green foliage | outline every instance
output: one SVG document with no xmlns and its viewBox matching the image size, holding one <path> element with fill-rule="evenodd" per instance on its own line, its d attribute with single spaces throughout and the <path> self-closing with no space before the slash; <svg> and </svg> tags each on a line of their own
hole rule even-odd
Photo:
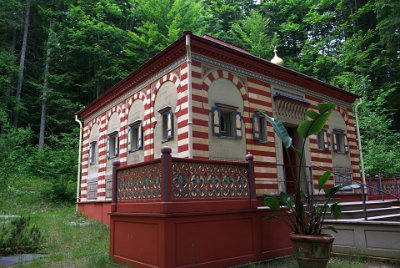
<svg viewBox="0 0 400 268">
<path fill-rule="evenodd" d="M 30 171 L 30 175 L 42 178 L 49 182 L 46 187 L 43 187 L 42 192 L 44 198 L 57 203 L 64 202 L 74 202 L 76 191 L 76 179 L 78 134 L 76 133 L 72 133 L 70 134 L 61 136 L 60 138 L 56 137 L 52 138 L 49 142 L 54 146 L 45 146 L 44 148 L 35 150 L 35 151 L 27 161 L 25 165 Z"/>
<path fill-rule="evenodd" d="M 275 132 L 281 140 L 286 148 L 290 148 L 292 145 L 292 139 L 289 135 L 287 131 L 282 122 L 279 121 L 274 119 L 274 118 L 268 116 L 267 114 L 263 113 L 267 120 L 272 126 L 273 127 Z"/>
<path fill-rule="evenodd" d="M 55 202 L 73 202 L 75 196 L 76 186 L 76 179 L 77 139 L 78 135 L 76 133 L 66 134 L 60 137 L 49 138 L 49 143 L 53 147 L 47 146 L 41 149 L 31 145 L 32 133 L 30 129 L 6 127 L 2 135 L 0 135 L 0 181 L 3 186 L 0 191 L 19 191 L 9 186 L 13 178 L 18 177 L 26 178 L 31 177 L 38 177 L 43 179 L 48 182 L 41 187 L 41 190 L 45 199 Z"/>
<path fill-rule="evenodd" d="M 200 0 L 191 1 L 183 0 L 135 0 L 134 2 L 136 7 L 135 12 L 139 19 L 137 24 L 136 31 L 131 31 L 130 36 L 134 47 L 129 50 L 129 54 L 133 56 L 141 63 L 149 59 L 180 37 L 184 30 L 190 30 L 199 34 L 203 33 L 203 9 Z"/>
<path fill-rule="evenodd" d="M 318 181 L 319 191 L 324 190 L 326 199 L 325 201 L 321 201 L 314 199 L 314 194 L 310 193 L 306 195 L 303 193 L 308 193 L 308 189 L 302 189 L 300 181 L 304 167 L 300 165 L 297 169 L 292 165 L 292 174 L 298 174 L 295 183 L 295 193 L 293 198 L 283 192 L 280 193 L 279 199 L 274 196 L 269 196 L 265 197 L 264 202 L 268 207 L 275 211 L 280 211 L 282 205 L 284 207 L 284 211 L 288 217 L 288 221 L 282 220 L 288 224 L 294 233 L 316 235 L 321 234 L 322 226 L 328 209 L 330 209 L 331 214 L 336 218 L 340 217 L 341 211 L 339 204 L 335 203 L 329 206 L 329 203 L 333 196 L 340 190 L 341 186 L 336 185 L 329 188 L 325 186 L 331 175 L 331 171 L 327 171 L 322 174 Z M 304 121 L 297 127 L 297 132 L 303 139 L 302 150 L 295 150 L 300 164 L 303 162 L 306 141 L 311 135 L 318 134 L 323 128 L 335 107 L 335 104 L 318 104 L 318 112 L 310 109 L 305 113 L 310 119 Z M 286 150 L 291 149 L 295 149 L 292 144 L 288 140 L 289 135 L 282 123 L 264 114 L 273 127 L 275 132 L 283 141 Z M 306 178 L 305 185 L 309 185 L 308 181 L 313 178 Z M 275 216 L 270 218 L 276 218 L 276 214 Z"/>
<path fill-rule="evenodd" d="M 13 218 L 10 222 L 6 221 L 3 222 L 0 228 L 0 255 L 6 255 L 26 253 L 36 253 L 40 250 L 42 246 L 43 240 L 42 234 L 38 227 L 30 223 L 30 217 L 16 217 L 18 218 Z"/>
<path fill-rule="evenodd" d="M 400 173 L 400 133 L 389 129 L 389 127 L 392 123 L 382 111 L 375 111 L 368 104 L 360 106 L 360 124 L 362 139 L 362 146 L 365 164 L 365 172 L 373 176 L 379 173 L 385 173 L 389 175 L 393 174 Z"/>
<path fill-rule="evenodd" d="M 325 171 L 320 177 L 318 180 L 318 190 L 320 191 L 329 179 L 329 176 L 330 178 L 332 172 L 330 171 Z"/>
<path fill-rule="evenodd" d="M 31 129 L 27 128 L 26 129 L 22 128 L 17 129 L 5 126 L 3 133 L 0 137 L 0 180 L 4 183 L 3 185 L 7 186 L 8 177 L 14 174 L 20 174 L 27 175 L 27 170 L 25 167 L 25 161 L 32 151 L 31 141 L 32 137 L 32 133 Z M 6 189 L 8 187 L 2 187 L 2 189 Z"/>
<path fill-rule="evenodd" d="M 260 57 L 268 58 L 272 55 L 273 47 L 277 42 L 276 37 L 273 33 L 268 31 L 270 22 L 270 18 L 264 18 L 258 11 L 252 11 L 248 17 L 240 21 L 233 24 L 230 31 L 232 38 L 231 42 L 236 45 L 240 47 L 244 48 L 248 50 L 253 54 Z"/>
</svg>

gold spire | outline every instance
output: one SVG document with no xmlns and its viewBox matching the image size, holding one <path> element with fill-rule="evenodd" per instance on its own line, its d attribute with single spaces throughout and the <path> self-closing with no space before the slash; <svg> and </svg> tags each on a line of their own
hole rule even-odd
<svg viewBox="0 0 400 268">
<path fill-rule="evenodd" d="M 274 64 L 282 66 L 284 63 L 283 59 L 281 59 L 281 58 L 277 56 L 277 50 L 276 48 L 278 47 L 274 46 L 274 54 L 275 54 L 273 58 L 271 59 L 271 63 L 275 63 Z"/>
</svg>

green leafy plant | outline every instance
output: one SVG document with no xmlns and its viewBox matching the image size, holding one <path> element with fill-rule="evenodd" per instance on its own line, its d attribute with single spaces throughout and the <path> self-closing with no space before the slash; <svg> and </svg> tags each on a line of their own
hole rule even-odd
<svg viewBox="0 0 400 268">
<path fill-rule="evenodd" d="M 0 229 L 0 255 L 4 255 L 26 253 L 37 253 L 41 246 L 43 239 L 41 232 L 38 227 L 30 224 L 30 217 L 19 217 L 14 219 L 10 222 L 4 222 Z"/>
<path fill-rule="evenodd" d="M 283 124 L 277 120 L 264 114 L 269 122 L 273 127 L 275 132 L 282 141 L 287 153 L 290 148 L 294 150 L 299 161 L 299 166 L 296 167 L 290 164 L 293 174 L 296 174 L 295 187 L 295 192 L 293 196 L 289 196 L 286 192 L 281 192 L 279 198 L 275 196 L 266 196 L 264 202 L 268 207 L 275 211 L 280 211 L 282 206 L 287 218 L 279 218 L 288 224 L 294 233 L 299 234 L 317 235 L 321 234 L 326 214 L 330 211 L 334 218 L 339 218 L 341 214 L 341 208 L 337 201 L 331 204 L 332 197 L 342 188 L 338 185 L 331 187 L 325 187 L 331 175 L 331 171 L 326 171 L 320 177 L 318 181 L 318 191 L 324 190 L 325 200 L 321 200 L 315 197 L 313 193 L 309 191 L 308 187 L 302 188 L 301 179 L 300 179 L 306 168 L 303 164 L 306 141 L 312 135 L 319 134 L 328 120 L 335 105 L 328 103 L 318 104 L 318 111 L 310 109 L 305 114 L 310 118 L 304 121 L 298 126 L 297 131 L 298 136 L 303 139 L 302 143 L 301 150 L 294 148 L 292 140 Z M 273 215 L 268 218 L 278 218 L 278 215 Z M 329 229 L 336 231 L 332 226 L 328 226 Z M 305 177 L 306 181 L 313 178 Z"/>
</svg>

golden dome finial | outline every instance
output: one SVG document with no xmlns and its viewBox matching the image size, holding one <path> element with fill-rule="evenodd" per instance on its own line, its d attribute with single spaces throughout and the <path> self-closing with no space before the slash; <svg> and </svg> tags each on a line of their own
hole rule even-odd
<svg viewBox="0 0 400 268">
<path fill-rule="evenodd" d="M 282 58 L 281 60 L 281 58 L 277 56 L 277 46 L 274 46 L 274 51 L 273 51 L 275 55 L 274 56 L 271 60 L 271 63 L 275 63 L 274 64 L 282 66 L 284 62 Z"/>
</svg>

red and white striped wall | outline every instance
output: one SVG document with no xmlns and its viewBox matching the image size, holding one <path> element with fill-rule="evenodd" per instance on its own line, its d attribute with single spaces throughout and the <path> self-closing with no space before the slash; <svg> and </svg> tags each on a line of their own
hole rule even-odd
<svg viewBox="0 0 400 268">
<path fill-rule="evenodd" d="M 209 159 L 209 147 L 208 143 L 209 133 L 209 118 L 210 108 L 208 104 L 208 90 L 213 81 L 220 78 L 224 78 L 232 82 L 240 92 L 243 100 L 244 110 L 242 114 L 245 128 L 246 146 L 246 151 L 254 155 L 254 160 L 257 194 L 262 194 L 274 192 L 278 189 L 277 182 L 277 178 L 276 157 L 274 135 L 273 131 L 269 127 L 268 136 L 268 143 L 260 143 L 253 140 L 252 129 L 252 116 L 255 111 L 262 111 L 272 116 L 272 108 L 271 89 L 269 84 L 255 79 L 249 78 L 245 82 L 236 75 L 230 72 L 221 69 L 208 71 L 203 76 L 203 71 L 202 64 L 197 61 L 192 61 L 192 100 L 193 122 L 193 157 Z M 247 91 L 245 84 L 247 81 Z"/>
<path fill-rule="evenodd" d="M 336 109 L 342 116 L 345 122 L 347 129 L 346 129 L 349 146 L 351 163 L 353 174 L 353 179 L 360 180 L 360 172 L 359 165 L 357 144 L 356 139 L 356 134 L 354 126 L 354 120 L 351 109 L 345 109 L 337 105 Z M 325 169 L 332 170 L 333 166 L 332 155 L 332 150 L 322 151 L 318 149 L 317 136 L 315 135 L 310 138 L 311 165 L 315 166 L 319 166 Z M 306 96 L 306 98 L 310 103 L 310 108 L 317 110 L 317 105 L 323 102 L 322 100 L 311 96 Z M 318 182 L 317 181 L 324 172 L 324 170 L 317 168 L 313 168 L 314 184 L 314 188 L 317 189 Z M 328 182 L 327 186 L 334 186 L 334 180 L 333 175 Z M 327 124 L 325 127 L 329 127 Z"/>
<path fill-rule="evenodd" d="M 112 166 L 107 161 L 106 155 L 107 129 L 109 119 L 113 113 L 118 113 L 120 121 L 119 133 L 120 147 L 119 159 L 122 165 L 127 165 L 127 125 L 129 110 L 135 100 L 142 100 L 144 107 L 143 129 L 144 133 L 144 161 L 154 160 L 154 137 L 155 117 L 154 104 L 159 90 L 163 83 L 170 81 L 175 85 L 178 97 L 175 113 L 177 125 L 177 144 L 179 157 L 189 157 L 192 152 L 193 158 L 202 159 L 209 159 L 209 118 L 210 108 L 208 104 L 208 89 L 214 80 L 224 78 L 232 82 L 240 93 L 242 97 L 244 108 L 242 115 L 245 129 L 246 145 L 246 151 L 254 154 L 254 160 L 257 194 L 269 194 L 278 192 L 278 177 L 276 163 L 275 137 L 272 128 L 268 125 L 267 135 L 268 139 L 266 143 L 261 143 L 253 139 L 252 128 L 252 116 L 255 111 L 262 111 L 272 116 L 272 96 L 270 84 L 254 78 L 242 78 L 231 72 L 220 69 L 209 70 L 198 61 L 193 60 L 190 74 L 186 61 L 178 68 L 150 83 L 137 92 L 116 103 L 108 110 L 100 113 L 84 125 L 82 148 L 82 163 L 81 202 L 87 202 L 88 174 L 88 152 L 90 132 L 94 124 L 98 124 L 99 128 L 98 154 L 98 201 L 105 200 L 106 177 L 111 174 Z M 337 108 L 346 122 L 351 162 L 355 177 L 359 177 L 358 155 L 353 115 L 350 109 Z M 316 137 L 310 137 L 311 164 L 332 170 L 332 155 L 330 151 L 319 151 Z M 192 135 L 189 126 L 189 102 L 188 89 L 190 80 L 189 75 L 191 75 L 192 85 Z M 306 96 L 311 108 L 316 109 L 321 100 L 311 96 Z M 313 173 L 315 182 L 324 171 L 314 168 Z M 190 136 L 191 134 L 193 151 L 190 153 Z"/>
<path fill-rule="evenodd" d="M 322 151 L 318 147 L 317 135 L 310 136 L 309 142 L 310 146 L 311 164 L 314 168 L 312 170 L 314 182 L 314 189 L 318 189 L 318 179 L 326 171 L 322 169 L 332 170 L 333 166 L 332 158 L 332 154 L 331 150 Z M 309 109 L 318 110 L 317 105 L 323 102 L 322 100 L 308 95 L 304 96 L 310 104 Z M 334 186 L 334 179 L 332 175 L 326 185 L 329 186 Z M 328 125 L 325 125 L 325 129 L 329 127 Z M 315 166 L 322 167 L 320 168 L 315 168 Z M 331 136 L 330 139 L 331 141 Z"/>
<path fill-rule="evenodd" d="M 93 200 L 87 200 L 88 174 L 88 168 L 89 142 L 90 132 L 94 124 L 98 124 L 99 128 L 97 176 L 98 180 L 97 201 L 105 201 L 106 176 L 110 176 L 112 172 L 112 165 L 108 162 L 106 150 L 107 144 L 107 128 L 110 118 L 114 113 L 118 113 L 120 122 L 119 131 L 119 155 L 117 159 L 120 161 L 122 166 L 127 164 L 127 139 L 128 123 L 127 125 L 129 111 L 134 101 L 139 99 L 143 102 L 144 108 L 143 129 L 144 135 L 144 160 L 147 161 L 154 159 L 154 128 L 155 124 L 154 109 L 154 102 L 158 91 L 162 84 L 168 81 L 172 81 L 175 85 L 178 94 L 177 107 L 175 113 L 178 126 L 177 134 L 178 138 L 178 149 L 179 157 L 189 157 L 188 136 L 188 97 L 187 93 L 188 83 L 188 69 L 185 62 L 177 71 L 166 74 L 154 82 L 148 85 L 143 89 L 115 104 L 109 110 L 101 112 L 98 116 L 88 122 L 84 122 L 82 146 L 82 168 L 81 191 L 81 202 L 89 202 Z"/>
<path fill-rule="evenodd" d="M 249 109 L 250 114 L 249 118 L 246 118 L 246 131 L 247 151 L 253 154 L 254 158 L 255 173 L 257 194 L 259 195 L 264 194 L 278 193 L 278 178 L 276 162 L 277 162 L 276 158 L 275 137 L 273 130 L 268 124 L 267 129 L 267 143 L 261 143 L 253 139 L 252 120 L 252 116 L 254 112 L 259 111 L 264 112 L 270 116 L 273 117 L 272 104 L 272 96 L 270 84 L 253 78 L 248 78 L 247 83 L 248 91 L 248 95 L 250 110 Z"/>
</svg>

